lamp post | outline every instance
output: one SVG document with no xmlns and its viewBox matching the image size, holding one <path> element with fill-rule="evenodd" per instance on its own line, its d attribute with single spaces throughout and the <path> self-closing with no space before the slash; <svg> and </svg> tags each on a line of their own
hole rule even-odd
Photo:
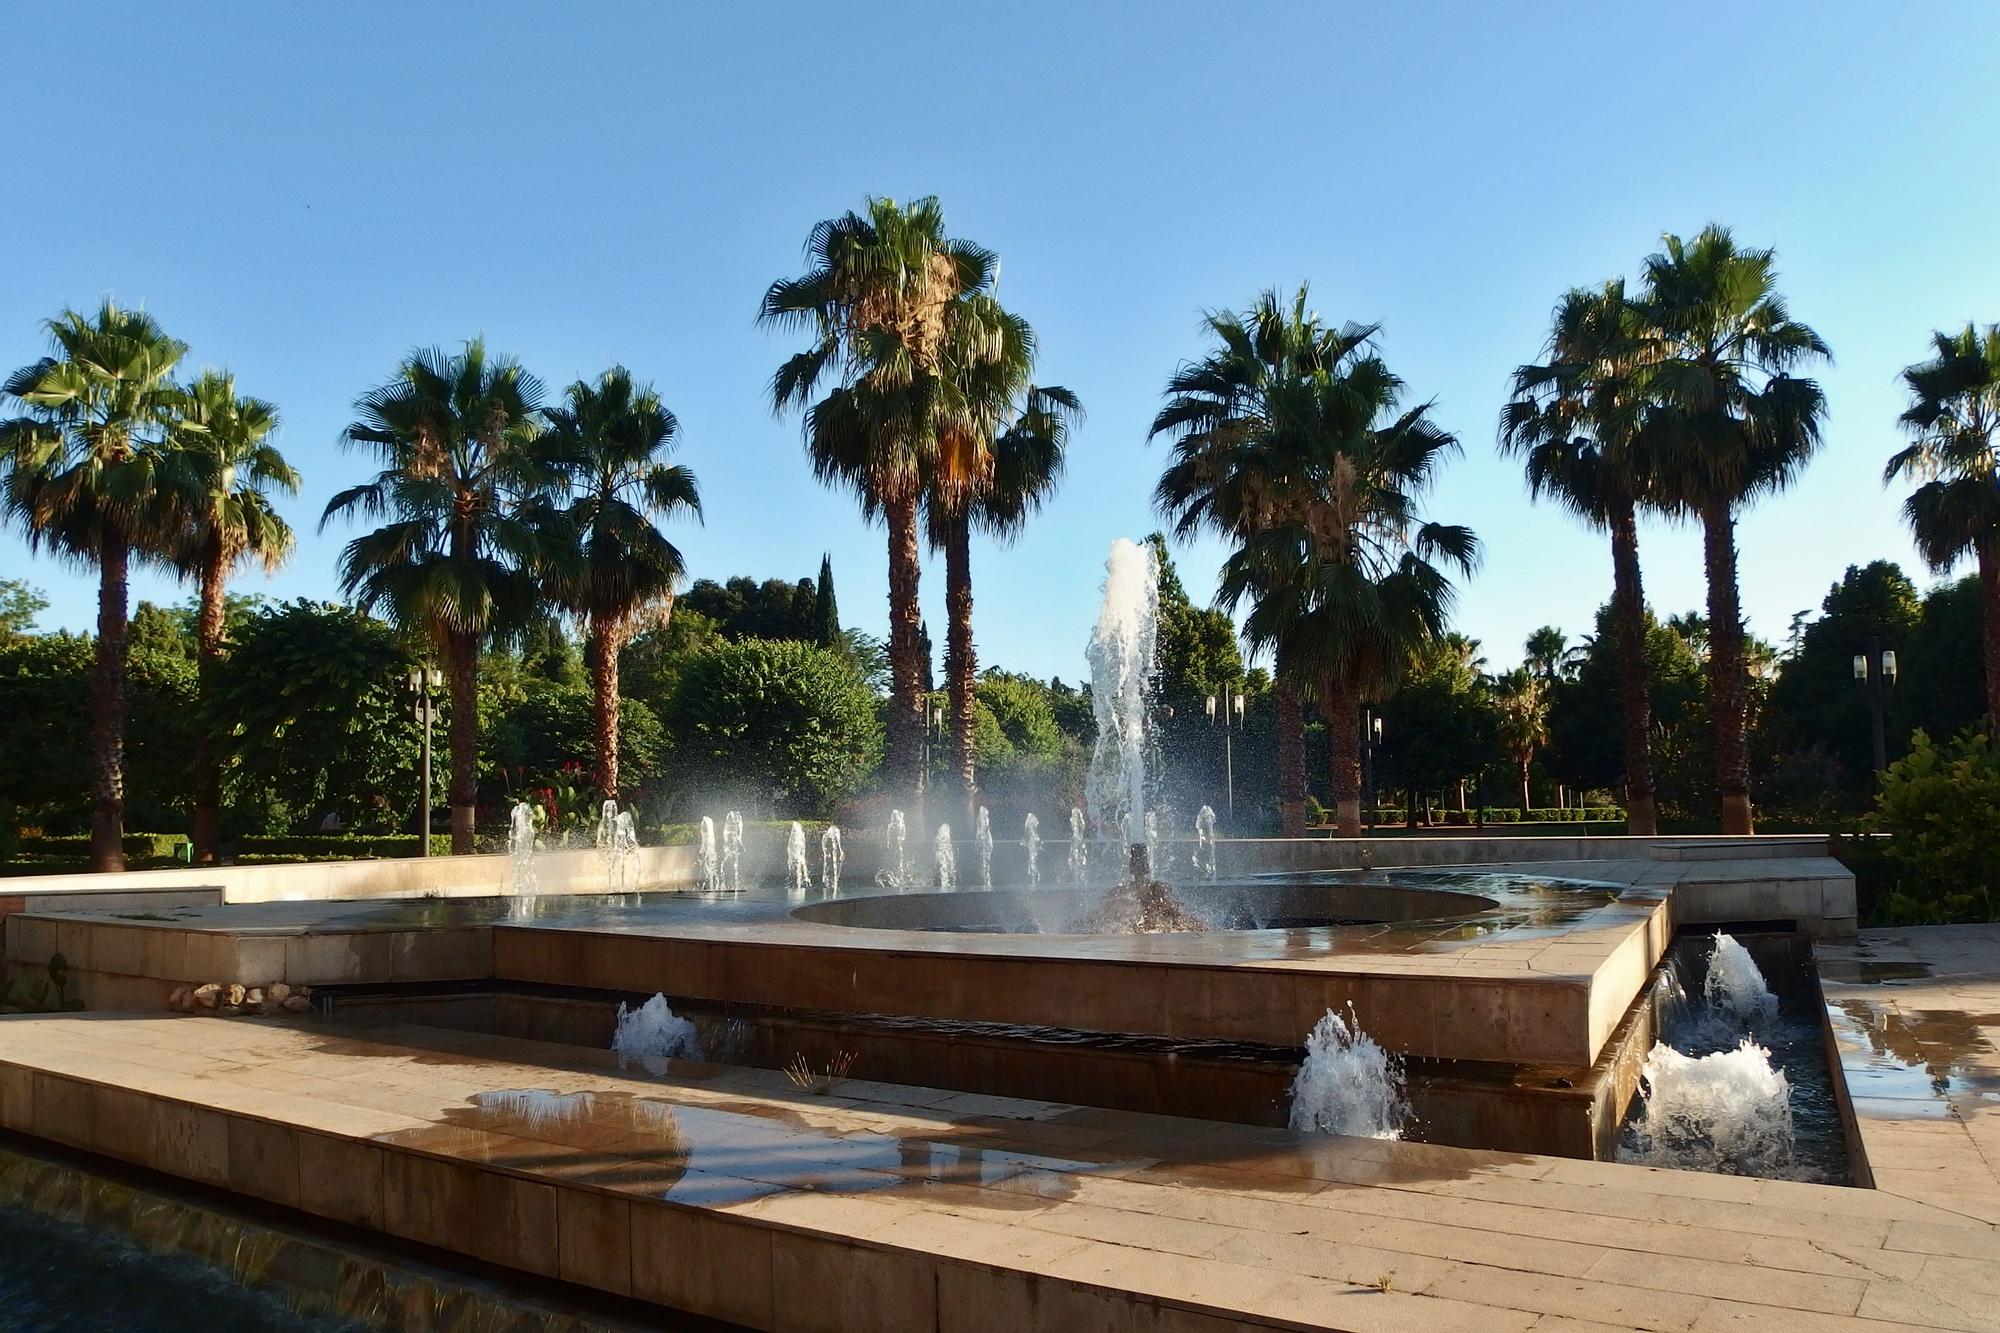
<svg viewBox="0 0 2000 1333">
<path fill-rule="evenodd" d="M 1206 713 L 1211 726 L 1221 725 L 1225 745 L 1225 781 L 1227 814 L 1232 826 L 1234 822 L 1233 781 L 1233 735 L 1244 728 L 1246 700 L 1240 689 L 1234 692 L 1226 685 L 1219 696 L 1212 694 L 1206 697 L 1205 704 Z"/>
<path fill-rule="evenodd" d="M 426 665 L 409 668 L 405 677 L 405 684 L 415 699 L 414 715 L 422 725 L 421 778 L 422 822 L 422 856 L 432 855 L 431 839 L 433 799 L 432 794 L 432 727 L 434 716 L 435 693 L 443 681 L 440 669 Z"/>
<path fill-rule="evenodd" d="M 1383 720 L 1380 715 L 1373 712 L 1372 706 L 1364 706 L 1362 713 L 1363 802 L 1370 831 L 1374 826 L 1373 813 L 1376 806 L 1373 755 L 1383 736 Z"/>
<path fill-rule="evenodd" d="M 1873 766 L 1878 775 L 1886 768 L 1885 707 L 1888 689 L 1894 685 L 1898 671 L 1895 651 L 1880 648 L 1879 640 L 1870 639 L 1864 653 L 1854 655 L 1852 662 L 1854 678 L 1862 685 L 1870 714 Z"/>
</svg>

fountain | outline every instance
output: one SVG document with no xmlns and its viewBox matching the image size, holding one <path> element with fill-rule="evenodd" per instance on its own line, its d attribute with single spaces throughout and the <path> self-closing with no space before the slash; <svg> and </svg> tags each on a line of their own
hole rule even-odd
<svg viewBox="0 0 2000 1333">
<path fill-rule="evenodd" d="M 719 887 L 719 861 L 717 849 L 716 827 L 712 818 L 704 814 L 699 821 L 697 860 L 700 881 L 704 890 L 713 891 Z"/>
<path fill-rule="evenodd" d="M 1718 1015 L 1733 1019 L 1747 1029 L 1766 1027 L 1778 1018 L 1778 1000 L 1746 948 L 1731 935 L 1718 931 L 1715 936 L 1704 988 L 1705 998 Z"/>
<path fill-rule="evenodd" d="M 1026 850 L 1026 869 L 1027 883 L 1030 888 L 1038 888 L 1040 884 L 1039 855 L 1042 841 L 1039 831 L 1039 822 L 1036 814 L 1030 813 L 1025 817 L 1023 842 Z"/>
<path fill-rule="evenodd" d="M 822 833 L 820 843 L 822 870 L 822 897 L 838 897 L 840 889 L 840 877 L 844 859 L 844 851 L 841 832 L 837 825 L 829 825 Z"/>
<path fill-rule="evenodd" d="M 1073 807 L 1070 812 L 1070 837 L 1067 861 L 1068 881 L 1081 888 L 1087 881 L 1088 863 L 1088 850 L 1085 835 L 1086 825 L 1084 813 L 1080 808 Z"/>
<path fill-rule="evenodd" d="M 600 814 L 595 830 L 595 845 L 601 857 L 609 861 L 618 813 L 617 801 L 607 798 L 601 803 Z"/>
<path fill-rule="evenodd" d="M 657 994 L 635 1010 L 620 1002 L 611 1047 L 618 1057 L 620 1066 L 637 1065 L 654 1074 L 663 1073 L 669 1059 L 701 1059 L 703 1054 L 694 1023 L 672 1011 L 663 994 Z"/>
<path fill-rule="evenodd" d="M 978 809 L 977 815 L 975 840 L 978 851 L 981 884 L 982 890 L 991 891 L 993 887 L 992 866 L 994 843 L 988 808 L 982 805 Z"/>
<path fill-rule="evenodd" d="M 906 861 L 907 828 L 903 810 L 891 810 L 885 833 L 885 853 L 882 867 L 877 874 L 877 882 L 883 887 L 900 891 L 907 889 L 909 882 Z"/>
<path fill-rule="evenodd" d="M 639 843 L 634 817 L 629 810 L 616 814 L 610 848 L 611 885 L 614 892 L 631 892 L 637 889 Z"/>
<path fill-rule="evenodd" d="M 1197 874 L 1208 881 L 1216 880 L 1217 870 L 1216 816 L 1211 806 L 1203 805 L 1199 810 L 1195 823 L 1195 844 L 1192 860 Z"/>
<path fill-rule="evenodd" d="M 1161 853 L 1162 844 L 1160 830 L 1160 819 L 1158 810 L 1148 809 L 1145 813 L 1143 824 L 1147 863 L 1154 874 L 1164 877 L 1167 872 L 1167 864 Z"/>
<path fill-rule="evenodd" d="M 789 828 L 786 845 L 786 865 L 791 884 L 792 897 L 796 901 L 803 901 L 806 890 L 810 887 L 811 881 L 807 858 L 806 836 L 802 825 L 797 821 L 792 821 Z"/>
<path fill-rule="evenodd" d="M 523 902 L 534 899 L 538 887 L 535 865 L 535 807 L 526 802 L 520 802 L 511 809 L 508 840 L 509 870 L 507 888 L 509 894 Z"/>
<path fill-rule="evenodd" d="M 1409 1113 L 1401 1064 L 1361 1029 L 1350 1005 L 1347 1015 L 1328 1008 L 1307 1039 L 1306 1056 L 1292 1085 L 1289 1127 L 1297 1131 L 1399 1140 Z"/>
<path fill-rule="evenodd" d="M 1796 1144 L 1787 1075 L 1774 1067 L 1770 1050 L 1745 1037 L 1735 1048 L 1693 1057 L 1663 1043 L 1654 1046 L 1644 1062 L 1643 1114 L 1630 1126 L 1618 1160 L 1645 1165 L 1780 1178 L 1796 1174 Z"/>
<path fill-rule="evenodd" d="M 741 891 L 741 864 L 743 845 L 743 821 L 740 812 L 732 810 L 726 812 L 722 827 L 719 863 L 719 880 L 722 888 L 732 891 Z"/>
<path fill-rule="evenodd" d="M 955 853 L 948 824 L 941 823 L 936 831 L 934 843 L 937 890 L 947 893 L 956 891 Z"/>
</svg>

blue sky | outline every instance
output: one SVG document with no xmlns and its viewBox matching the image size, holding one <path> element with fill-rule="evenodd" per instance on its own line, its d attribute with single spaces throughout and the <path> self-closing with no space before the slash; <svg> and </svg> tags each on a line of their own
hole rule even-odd
<svg viewBox="0 0 2000 1333">
<path fill-rule="evenodd" d="M 314 531 L 324 500 L 366 467 L 335 446 L 350 403 L 413 346 L 482 334 L 555 386 L 621 361 L 656 384 L 680 418 L 709 521 L 676 533 L 696 576 L 809 577 L 831 551 L 846 620 L 878 633 L 886 626 L 883 540 L 809 476 L 794 422 L 772 419 L 764 388 L 793 342 L 754 327 L 761 289 L 797 269 L 810 225 L 873 194 L 941 196 L 953 231 L 1001 252 L 1001 295 L 1039 330 L 1043 379 L 1074 387 L 1089 409 L 1062 493 L 1015 547 L 974 552 L 981 661 L 1077 676 L 1108 542 L 1155 527 L 1149 495 L 1163 455 L 1144 432 L 1175 363 L 1200 352 L 1199 311 L 1309 279 L 1323 317 L 1381 321 L 1387 358 L 1466 445 L 1431 497 L 1433 515 L 1475 527 L 1487 552 L 1457 617 L 1501 666 L 1543 622 L 1582 634 L 1610 584 L 1605 542 L 1526 498 L 1517 467 L 1496 457 L 1492 430 L 1512 367 L 1535 354 L 1563 289 L 1634 271 L 1661 234 L 1725 220 L 1745 242 L 1778 247 L 1784 291 L 1833 347 L 1828 448 L 1796 489 L 1748 515 L 1740 533 L 1745 605 L 1753 630 L 1773 639 L 1851 563 L 1889 556 L 1921 575 L 1879 471 L 1897 440 L 1898 370 L 1924 353 L 1929 328 L 2000 319 L 2000 185 L 1989 135 L 2000 109 L 2000 8 L 1985 4 L 1483 5 L 489 5 L 115 6 L 17 12 L 0 97 L 16 167 L 0 222 L 0 363 L 22 365 L 45 350 L 39 320 L 107 294 L 146 307 L 193 347 L 189 366 L 222 365 L 284 412 L 283 447 L 305 473 L 297 557 L 277 578 L 243 574 L 237 590 L 279 597 L 334 595 L 333 558 L 349 530 Z M 1649 600 L 1666 612 L 1702 602 L 1697 534 L 1653 525 L 1641 537 Z M 0 570 L 46 589 L 45 627 L 88 625 L 93 581 L 38 558 L 0 536 Z M 1177 555 L 1194 596 L 1210 592 L 1219 549 L 1198 543 Z M 935 631 L 942 620 L 942 570 L 929 563 L 922 596 Z M 178 600 L 182 590 L 142 575 L 137 596 Z"/>
</svg>

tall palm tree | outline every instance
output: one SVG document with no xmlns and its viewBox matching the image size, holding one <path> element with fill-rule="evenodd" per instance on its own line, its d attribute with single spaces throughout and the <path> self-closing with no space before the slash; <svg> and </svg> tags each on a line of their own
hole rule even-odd
<svg viewBox="0 0 2000 1333">
<path fill-rule="evenodd" d="M 123 870 L 123 734 L 126 706 L 126 645 L 129 567 L 133 557 L 157 555 L 171 519 L 157 476 L 169 447 L 166 428 L 177 395 L 170 378 L 187 349 L 145 312 L 125 310 L 107 299 L 93 317 L 70 309 L 46 323 L 53 353 L 9 376 L 3 394 L 23 411 L 0 425 L 0 464 L 6 468 L 5 512 L 24 527 L 30 545 L 99 571 L 97 634 L 91 686 L 91 869 Z"/>
<path fill-rule="evenodd" d="M 544 614 L 539 578 L 563 567 L 563 548 L 550 540 L 548 496 L 561 480 L 539 446 L 541 384 L 511 359 L 488 355 L 482 340 L 473 339 L 457 355 L 435 348 L 413 351 L 390 380 L 356 400 L 357 419 L 343 432 L 343 443 L 375 454 L 384 466 L 374 479 L 341 492 L 328 501 L 320 526 L 346 513 L 389 520 L 345 546 L 339 566 L 343 586 L 362 610 L 384 609 L 395 624 L 430 638 L 445 661 L 450 701 L 452 847 L 455 855 L 472 852 L 477 788 L 477 669 L 482 644 L 534 625 Z"/>
<path fill-rule="evenodd" d="M 968 295 L 990 293 L 998 267 L 994 253 L 946 234 L 943 212 L 935 198 L 919 199 L 905 207 L 888 198 L 870 198 L 863 209 L 818 223 L 807 241 L 808 272 L 772 283 L 762 302 L 759 322 L 810 334 L 812 346 L 788 359 L 772 378 L 772 400 L 776 411 L 803 410 L 807 451 L 819 479 L 853 490 L 868 517 L 882 516 L 888 532 L 891 704 L 887 766 L 891 779 L 919 791 L 922 785 L 923 709 L 918 512 L 927 479 L 937 474 L 941 436 L 973 428 L 973 412 L 952 364 L 951 345 L 988 358 L 1003 351 L 1004 331 L 989 327 L 984 341 L 954 327 L 961 319 L 990 316 L 998 304 L 967 302 Z"/>
<path fill-rule="evenodd" d="M 1524 664 L 1547 683 L 1559 679 L 1571 663 L 1573 650 L 1565 633 L 1556 626 L 1543 626 L 1530 633 L 1524 644 Z"/>
<path fill-rule="evenodd" d="M 1885 483 L 1903 476 L 1922 481 L 1903 507 L 1921 556 L 1940 574 L 1969 554 L 1975 557 L 1981 584 L 1984 677 L 1989 734 L 2000 734 L 2000 471 L 1996 471 L 1996 447 L 2000 445 L 2000 325 L 1990 325 L 1982 332 L 1969 323 L 1960 333 L 1933 333 L 1934 358 L 1907 368 L 1902 375 L 1913 400 L 1900 419 L 1914 442 L 1893 456 L 1885 469 Z"/>
<path fill-rule="evenodd" d="M 614 366 L 594 384 L 578 380 L 566 389 L 563 402 L 546 410 L 545 450 L 569 481 L 570 500 L 561 517 L 580 558 L 553 586 L 563 606 L 586 622 L 593 684 L 598 787 L 607 799 L 619 795 L 619 652 L 642 616 L 663 624 L 686 566 L 681 553 L 655 523 L 684 513 L 700 519 L 701 504 L 695 475 L 686 467 L 664 461 L 678 444 L 678 421 L 649 386 L 635 383 L 626 368 Z"/>
<path fill-rule="evenodd" d="M 208 370 L 186 390 L 171 428 L 176 447 L 169 456 L 170 489 L 184 514 L 172 536 L 170 554 L 178 573 L 197 582 L 199 602 L 197 628 L 200 688 L 204 703 L 210 703 L 224 635 L 225 593 L 230 572 L 243 558 L 254 558 L 274 572 L 290 554 L 295 536 L 273 505 L 271 492 L 296 495 L 300 477 L 270 441 L 279 424 L 277 409 L 266 400 L 237 395 L 233 375 Z M 195 740 L 194 856 L 198 863 L 213 864 L 218 853 L 221 773 L 210 717 L 198 728 Z"/>
<path fill-rule="evenodd" d="M 1500 743 L 1516 764 L 1523 818 L 1531 808 L 1530 771 L 1536 753 L 1549 742 L 1547 682 L 1524 666 L 1503 674 L 1496 683 L 1495 698 Z"/>
<path fill-rule="evenodd" d="M 1713 224 L 1689 241 L 1670 234 L 1645 264 L 1645 291 L 1637 305 L 1646 328 L 1638 378 L 1649 405 L 1646 435 L 1654 441 L 1653 468 L 1664 502 L 1701 522 L 1708 589 L 1709 671 L 1716 765 L 1724 833 L 1749 834 L 1753 829 L 1748 770 L 1748 688 L 1735 542 L 1735 519 L 1740 508 L 1789 485 L 1820 446 L 1826 399 L 1816 381 L 1791 373 L 1798 367 L 1831 357 L 1827 345 L 1809 326 L 1793 318 L 1778 291 L 1774 251 L 1739 247 L 1727 229 Z"/>
<path fill-rule="evenodd" d="M 1645 651 L 1644 598 L 1638 548 L 1637 513 L 1654 495 L 1652 469 L 1642 432 L 1644 403 L 1635 380 L 1645 343 L 1636 311 L 1626 297 L 1622 279 L 1595 290 L 1573 289 L 1557 305 L 1543 363 L 1520 366 L 1513 378 L 1513 396 L 1501 414 L 1501 449 L 1524 459 L 1531 495 L 1552 501 L 1610 537 L 1613 573 L 1612 609 L 1617 635 L 1628 832 L 1645 837 L 1658 833 L 1651 744 L 1650 685 Z"/>
<path fill-rule="evenodd" d="M 1247 312 L 1211 311 L 1202 323 L 1216 345 L 1200 360 L 1184 364 L 1168 382 L 1168 400 L 1156 416 L 1149 435 L 1170 437 L 1172 454 L 1155 491 L 1156 504 L 1181 539 L 1209 530 L 1240 547 L 1270 526 L 1300 517 L 1314 499 L 1309 460 L 1273 429 L 1276 401 L 1293 381 L 1318 375 L 1338 375 L 1378 331 L 1372 324 L 1327 328 L 1308 307 L 1308 289 L 1303 285 L 1288 302 L 1266 290 Z M 1285 641 L 1275 641 L 1274 692 L 1278 734 L 1278 781 L 1283 833 L 1290 838 L 1304 834 L 1306 789 L 1301 692 L 1315 686 L 1288 653 Z"/>
</svg>

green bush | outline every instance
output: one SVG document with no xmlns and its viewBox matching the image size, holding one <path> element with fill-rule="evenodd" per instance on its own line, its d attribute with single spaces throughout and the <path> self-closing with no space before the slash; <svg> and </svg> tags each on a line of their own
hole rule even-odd
<svg viewBox="0 0 2000 1333">
<path fill-rule="evenodd" d="M 1482 821 L 1486 823 L 1517 823 L 1522 821 L 1522 810 L 1517 807 L 1486 807 L 1481 812 Z"/>
<path fill-rule="evenodd" d="M 190 841 L 187 835 L 178 833 L 126 833 L 121 840 L 123 853 L 127 860 L 173 859 L 180 847 Z M 91 838 L 87 835 L 27 836 L 19 840 L 19 854 L 33 856 L 88 857 Z"/>
<path fill-rule="evenodd" d="M 1910 753 L 1890 765 L 1884 774 L 1875 814 L 1867 821 L 1870 830 L 1890 835 L 1879 853 L 1889 883 L 1879 915 L 1891 924 L 1924 924 L 1997 920 L 1995 888 L 2000 878 L 2000 757 L 1983 734 L 1970 730 L 1947 744 L 1937 744 L 1921 729 L 1912 734 Z"/>
<path fill-rule="evenodd" d="M 272 860 L 288 857 L 307 859 L 363 859 L 413 857 L 421 855 L 422 836 L 417 834 L 371 835 L 312 834 L 308 835 L 249 835 L 236 840 L 235 849 L 240 857 L 256 856 Z M 450 836 L 433 834 L 433 854 L 449 854 Z"/>
</svg>

